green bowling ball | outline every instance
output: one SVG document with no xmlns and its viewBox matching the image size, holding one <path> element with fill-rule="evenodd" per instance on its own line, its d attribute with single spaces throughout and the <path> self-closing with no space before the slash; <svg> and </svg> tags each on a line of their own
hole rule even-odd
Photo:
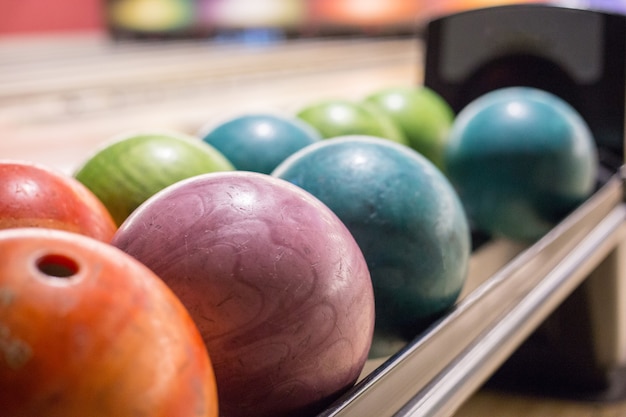
<svg viewBox="0 0 626 417">
<path fill-rule="evenodd" d="M 378 138 L 362 136 L 348 136 L 320 142 L 298 151 L 279 165 L 272 175 L 295 184 L 314 195 L 334 211 L 348 228 L 363 252 L 373 281 L 376 311 L 375 335 L 370 357 L 384 356 L 394 353 L 400 343 L 412 339 L 454 304 L 465 282 L 471 246 L 469 228 L 461 203 L 447 179 L 432 163 L 409 147 Z"/>
<path fill-rule="evenodd" d="M 295 115 L 312 126 L 326 139 L 349 135 L 362 135 L 373 136 L 408 145 L 408 141 L 402 132 L 389 116 L 372 104 L 352 101 L 343 99 L 328 99 L 312 103 L 302 108 Z"/>
<path fill-rule="evenodd" d="M 147 130 L 123 134 L 112 139 L 93 152 L 75 172 L 74 176 L 97 196 L 107 208 L 119 226 L 138 206 L 158 191 L 181 180 L 197 175 L 217 171 L 230 171 L 235 169 L 221 153 L 199 139 L 178 132 L 152 131 Z"/>
<path fill-rule="evenodd" d="M 591 131 L 581 116 L 566 102 L 552 93 L 529 87 L 510 87 L 492 91 L 474 100 L 459 113 L 452 128 L 445 154 L 446 172 L 459 194 L 474 227 L 485 232 L 521 241 L 534 241 L 546 233 L 592 193 L 596 184 L 597 166 L 597 150 Z"/>
<path fill-rule="evenodd" d="M 454 119 L 454 113 L 452 109 L 444 99 L 431 89 L 421 86 L 409 86 L 407 87 L 396 87 L 386 88 L 375 92 L 365 98 L 365 102 L 374 104 L 390 117 L 403 133 L 408 141 L 408 145 L 426 157 L 443 171 L 443 155 L 446 141 Z"/>
</svg>

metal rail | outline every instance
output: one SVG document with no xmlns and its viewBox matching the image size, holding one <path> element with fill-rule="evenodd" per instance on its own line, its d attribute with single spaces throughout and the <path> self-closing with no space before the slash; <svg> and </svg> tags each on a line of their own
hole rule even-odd
<svg viewBox="0 0 626 417">
<path fill-rule="evenodd" d="M 622 241 L 626 232 L 626 207 L 622 202 L 623 187 L 621 179 L 616 176 L 583 205 L 537 243 L 525 250 L 460 302 L 454 311 L 374 371 L 331 407 L 319 416 L 326 417 L 352 417 L 369 415 L 385 417 L 450 416 L 511 354 L 524 340 Z"/>
</svg>

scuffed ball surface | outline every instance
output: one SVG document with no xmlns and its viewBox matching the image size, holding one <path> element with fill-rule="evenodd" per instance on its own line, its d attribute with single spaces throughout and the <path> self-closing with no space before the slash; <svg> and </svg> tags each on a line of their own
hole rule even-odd
<svg viewBox="0 0 626 417">
<path fill-rule="evenodd" d="M 143 262 L 165 281 L 185 304 L 199 327 L 213 360 L 220 396 L 221 416 L 299 416 L 314 415 L 354 384 L 365 363 L 373 334 L 374 306 L 372 285 L 364 257 L 349 231 L 331 210 L 307 192 L 282 180 L 256 173 L 232 172 L 199 176 L 170 187 L 156 195 L 140 208 L 120 227 L 113 244 Z"/>
</svg>

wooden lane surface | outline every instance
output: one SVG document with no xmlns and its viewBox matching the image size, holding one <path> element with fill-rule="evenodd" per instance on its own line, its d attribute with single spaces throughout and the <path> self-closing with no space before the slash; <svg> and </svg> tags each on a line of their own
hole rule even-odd
<svg viewBox="0 0 626 417">
<path fill-rule="evenodd" d="M 483 390 L 479 392 L 464 404 L 453 417 L 626 417 L 626 404 L 601 404 L 559 400 L 525 396 L 514 394 Z"/>
<path fill-rule="evenodd" d="M 215 122 L 234 113 L 250 110 L 270 110 L 290 113 L 299 107 L 314 100 L 333 97 L 359 98 L 376 89 L 392 85 L 413 84 L 418 81 L 421 55 L 415 40 L 389 40 L 377 42 L 356 41 L 306 41 L 296 44 L 244 47 L 211 46 L 198 42 L 167 44 L 161 49 L 151 44 L 123 44 L 116 46 L 105 40 L 96 38 L 63 43 L 58 49 L 46 42 L 39 50 L 35 43 L 19 48 L 13 43 L 0 44 L 0 133 L 4 140 L 0 142 L 0 157 L 26 158 L 70 171 L 99 144 L 115 134 L 139 128 L 164 128 L 196 133 L 202 125 Z"/>
<path fill-rule="evenodd" d="M 0 40 L 0 158 L 25 159 L 55 167 L 69 173 L 99 145 L 117 133 L 140 128 L 163 128 L 180 130 L 194 135 L 204 124 L 215 122 L 232 114 L 249 110 L 272 110 L 291 113 L 301 106 L 315 100 L 333 97 L 358 99 L 379 88 L 420 83 L 422 72 L 422 51 L 419 42 L 410 39 L 305 41 L 280 45 L 240 46 L 217 45 L 200 42 L 173 42 L 162 44 L 114 44 L 102 37 L 69 37 L 28 40 Z M 454 417 L 626 417 L 626 405 L 582 404 L 504 394 L 483 390 L 470 399 Z M 502 257 L 512 257 L 520 248 L 502 244 Z M 498 266 L 481 263 L 484 275 L 495 271 Z M 465 295 L 479 283 L 468 283 Z"/>
<path fill-rule="evenodd" d="M 11 71 L 10 78 L 0 80 L 1 96 L 51 93 L 98 87 L 109 89 L 116 87 L 135 89 L 148 85 L 182 82 L 190 84 L 227 77 L 260 77 L 273 74 L 293 75 L 300 72 L 318 72 L 349 67 L 376 65 L 398 59 L 412 58 L 417 50 L 417 42 L 391 40 L 380 42 L 369 42 L 354 40 L 348 43 L 341 41 L 321 42 L 313 40 L 254 46 L 213 44 L 202 42 L 184 42 L 166 45 L 162 47 L 152 44 L 122 43 L 116 44 L 104 39 L 94 38 L 91 44 L 80 43 L 75 47 L 58 50 L 55 56 L 41 50 L 41 56 L 33 59 L 39 52 L 30 48 L 5 48 L 0 70 Z M 407 48 L 411 44 L 415 47 Z"/>
</svg>

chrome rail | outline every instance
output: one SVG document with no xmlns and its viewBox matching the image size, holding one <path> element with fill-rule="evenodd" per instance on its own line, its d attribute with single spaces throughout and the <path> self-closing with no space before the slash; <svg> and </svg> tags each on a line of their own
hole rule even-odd
<svg viewBox="0 0 626 417">
<path fill-rule="evenodd" d="M 368 375 L 319 417 L 356 417 L 367 416 L 388 417 L 449 416 L 486 381 L 544 319 L 619 246 L 626 234 L 626 207 L 623 203 L 623 187 L 621 178 L 615 176 L 587 201 L 539 241 L 523 251 L 475 289 L 445 317 Z"/>
</svg>

